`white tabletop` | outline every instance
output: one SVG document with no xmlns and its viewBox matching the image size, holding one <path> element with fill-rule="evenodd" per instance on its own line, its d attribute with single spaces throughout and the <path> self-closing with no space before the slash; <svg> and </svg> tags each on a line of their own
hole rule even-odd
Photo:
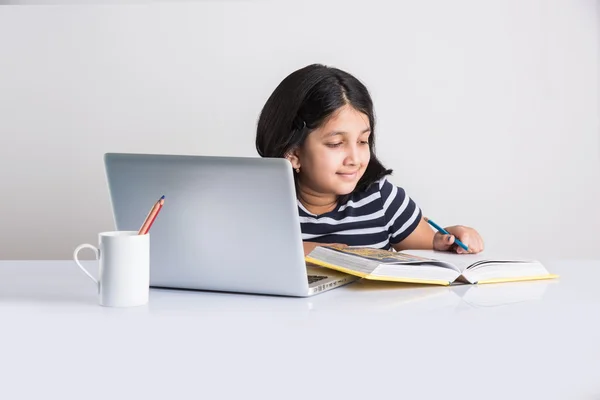
<svg viewBox="0 0 600 400">
<path fill-rule="evenodd" d="M 362 281 L 309 298 L 292 298 L 208 292 L 152 289 L 148 305 L 132 308 L 107 308 L 98 306 L 94 284 L 70 261 L 0 261 L 0 397 L 6 399 L 93 399 L 266 398 L 270 399 L 345 398 L 370 398 L 545 399 L 600 399 L 600 261 L 564 261 L 545 264 L 550 271 L 561 275 L 559 280 L 444 288 Z"/>
</svg>

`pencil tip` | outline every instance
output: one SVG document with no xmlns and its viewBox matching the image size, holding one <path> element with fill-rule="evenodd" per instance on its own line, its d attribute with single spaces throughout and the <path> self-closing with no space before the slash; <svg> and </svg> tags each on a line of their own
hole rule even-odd
<svg viewBox="0 0 600 400">
<path fill-rule="evenodd" d="M 163 196 L 159 199 L 161 200 L 165 199 L 165 195 L 161 195 Z"/>
</svg>

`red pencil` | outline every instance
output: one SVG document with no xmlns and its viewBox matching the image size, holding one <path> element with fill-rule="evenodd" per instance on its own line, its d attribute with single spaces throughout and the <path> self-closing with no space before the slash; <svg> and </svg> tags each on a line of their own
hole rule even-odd
<svg viewBox="0 0 600 400">
<path fill-rule="evenodd" d="M 138 232 L 138 235 L 142 235 L 147 234 L 155 219 L 158 214 L 162 208 L 164 201 L 165 196 L 163 195 L 155 204 L 149 213 L 144 222 L 142 226 Z"/>
</svg>

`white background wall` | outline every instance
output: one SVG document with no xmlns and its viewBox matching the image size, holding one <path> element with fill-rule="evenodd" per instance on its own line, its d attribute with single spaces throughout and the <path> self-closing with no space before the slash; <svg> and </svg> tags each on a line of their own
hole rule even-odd
<svg viewBox="0 0 600 400">
<path fill-rule="evenodd" d="M 598 2 L 591 0 L 567 1 L 523 0 L 497 1 L 433 1 L 303 2 L 247 1 L 156 3 L 120 5 L 24 5 L 0 7 L 0 259 L 68 259 L 77 243 L 96 241 L 96 232 L 114 229 L 101 157 L 106 151 L 255 156 L 254 137 L 257 117 L 270 92 L 289 73 L 314 61 L 336 66 L 356 75 L 370 88 L 376 106 L 378 153 L 386 165 L 396 171 L 391 180 L 407 189 L 428 215 L 443 225 L 466 224 L 480 229 L 490 251 L 549 258 L 597 258 L 600 239 L 599 19 Z"/>
</svg>

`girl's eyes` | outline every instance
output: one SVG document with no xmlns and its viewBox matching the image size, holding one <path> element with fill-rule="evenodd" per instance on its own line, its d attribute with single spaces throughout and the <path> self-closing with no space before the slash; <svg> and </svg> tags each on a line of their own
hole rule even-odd
<svg viewBox="0 0 600 400">
<path fill-rule="evenodd" d="M 331 148 L 335 148 L 340 147 L 343 143 L 344 142 L 341 142 L 337 143 L 327 143 L 326 146 Z M 362 145 L 368 145 L 368 141 L 360 141 L 359 143 Z"/>
</svg>

